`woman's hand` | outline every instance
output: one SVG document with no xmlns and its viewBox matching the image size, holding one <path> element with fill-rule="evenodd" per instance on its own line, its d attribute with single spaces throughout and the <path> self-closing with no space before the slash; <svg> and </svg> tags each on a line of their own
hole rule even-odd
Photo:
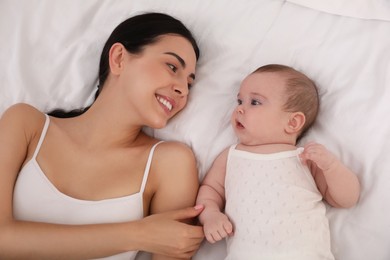
<svg viewBox="0 0 390 260">
<path fill-rule="evenodd" d="M 203 228 L 200 226 L 191 225 L 183 223 L 183 221 L 195 218 L 201 213 L 204 207 L 200 205 L 198 206 L 151 215 L 141 220 L 140 230 L 142 233 L 142 237 L 137 242 L 141 243 L 141 250 L 157 254 L 165 255 L 170 257 L 183 258 L 190 258 L 195 254 L 204 238 Z"/>
</svg>

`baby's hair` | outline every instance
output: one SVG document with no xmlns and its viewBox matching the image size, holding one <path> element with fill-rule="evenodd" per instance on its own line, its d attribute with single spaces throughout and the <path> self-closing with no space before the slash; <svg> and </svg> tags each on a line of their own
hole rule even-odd
<svg viewBox="0 0 390 260">
<path fill-rule="evenodd" d="M 312 125 L 313 125 L 317 116 L 319 108 L 319 96 L 317 88 L 315 84 L 311 79 L 301 72 L 296 70 L 293 68 L 285 65 L 275 64 L 270 64 L 257 68 L 254 73 L 268 72 L 272 72 L 281 73 L 286 76 L 286 91 L 287 99 L 284 108 L 287 112 L 296 112 L 301 111 L 305 116 L 306 120 L 297 141 L 298 142 Z"/>
</svg>

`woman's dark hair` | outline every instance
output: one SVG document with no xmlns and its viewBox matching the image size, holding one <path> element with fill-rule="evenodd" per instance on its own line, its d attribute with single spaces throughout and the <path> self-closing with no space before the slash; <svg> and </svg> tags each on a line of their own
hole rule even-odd
<svg viewBox="0 0 390 260">
<path fill-rule="evenodd" d="M 112 45 L 116 43 L 121 43 L 125 47 L 127 51 L 133 54 L 137 54 L 142 52 L 145 46 L 152 44 L 158 41 L 158 37 L 163 35 L 172 34 L 181 36 L 187 39 L 192 45 L 197 59 L 199 58 L 200 52 L 197 44 L 192 34 L 182 22 L 166 14 L 160 13 L 147 13 L 135 16 L 129 18 L 118 25 L 111 34 L 106 42 L 101 55 L 99 67 L 99 82 L 98 89 L 95 95 L 95 101 L 102 89 L 109 73 L 109 52 Z M 49 113 L 50 116 L 65 118 L 77 116 L 88 110 L 90 106 L 85 108 L 68 111 L 57 109 Z"/>
</svg>

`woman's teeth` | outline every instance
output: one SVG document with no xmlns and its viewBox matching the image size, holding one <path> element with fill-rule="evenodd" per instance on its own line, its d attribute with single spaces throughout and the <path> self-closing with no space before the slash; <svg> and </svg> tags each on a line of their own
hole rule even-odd
<svg viewBox="0 0 390 260">
<path fill-rule="evenodd" d="M 157 96 L 157 100 L 162 104 L 170 111 L 172 110 L 172 104 L 167 100 L 160 96 Z"/>
</svg>

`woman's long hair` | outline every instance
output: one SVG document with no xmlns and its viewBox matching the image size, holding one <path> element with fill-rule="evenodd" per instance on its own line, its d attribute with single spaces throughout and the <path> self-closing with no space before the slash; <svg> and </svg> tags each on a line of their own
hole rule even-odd
<svg viewBox="0 0 390 260">
<path fill-rule="evenodd" d="M 120 43 L 125 47 L 127 51 L 133 54 L 138 54 L 142 52 L 144 47 L 157 41 L 159 36 L 170 34 L 180 35 L 188 40 L 192 45 L 197 59 L 199 58 L 200 52 L 197 44 L 192 34 L 182 22 L 166 14 L 160 13 L 147 13 L 135 16 L 129 18 L 118 25 L 111 34 L 106 42 L 101 55 L 99 67 L 99 84 L 95 96 L 95 100 L 97 99 L 102 89 L 110 71 L 109 64 L 109 52 L 113 44 Z M 74 117 L 80 115 L 89 109 L 90 106 L 84 108 L 67 111 L 61 109 L 57 109 L 49 113 L 50 116 L 65 118 Z"/>
</svg>

